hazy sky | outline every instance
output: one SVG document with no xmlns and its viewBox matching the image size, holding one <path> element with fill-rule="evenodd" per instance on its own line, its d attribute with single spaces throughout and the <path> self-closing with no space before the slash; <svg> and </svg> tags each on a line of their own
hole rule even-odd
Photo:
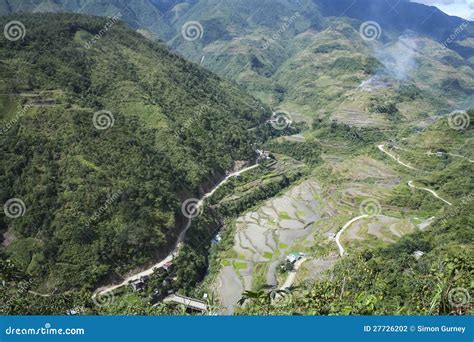
<svg viewBox="0 0 474 342">
<path fill-rule="evenodd" d="M 467 19 L 474 20 L 474 0 L 411 0 L 414 2 L 422 3 L 428 5 L 432 5 L 437 7 L 444 12 L 448 14 L 458 16 Z"/>
</svg>

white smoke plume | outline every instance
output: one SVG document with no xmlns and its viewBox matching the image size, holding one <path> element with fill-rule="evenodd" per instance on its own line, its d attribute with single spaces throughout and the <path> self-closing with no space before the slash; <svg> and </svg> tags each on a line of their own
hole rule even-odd
<svg viewBox="0 0 474 342">
<path fill-rule="evenodd" d="M 382 48 L 378 48 L 375 52 L 375 56 L 384 66 L 383 74 L 389 75 L 397 80 L 401 81 L 409 79 L 411 74 L 417 65 L 415 55 L 416 57 L 417 44 L 416 39 L 408 35 L 404 35 L 399 37 L 398 41 L 394 44 L 387 45 Z"/>
</svg>

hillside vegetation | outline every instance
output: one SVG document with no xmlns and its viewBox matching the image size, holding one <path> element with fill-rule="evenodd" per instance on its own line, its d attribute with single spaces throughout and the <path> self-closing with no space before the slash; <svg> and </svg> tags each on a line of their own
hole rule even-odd
<svg viewBox="0 0 474 342">
<path fill-rule="evenodd" d="M 1 160 L 1 202 L 17 197 L 25 203 L 26 211 L 22 217 L 14 219 L 1 215 L 0 230 L 4 235 L 3 251 L 30 273 L 42 279 L 44 290 L 90 287 L 149 261 L 169 251 L 182 225 L 180 202 L 188 197 L 197 197 L 206 181 L 217 179 L 233 166 L 233 160 L 248 160 L 254 157 L 253 144 L 255 137 L 248 129 L 262 123 L 270 114 L 268 109 L 233 85 L 169 52 L 163 45 L 151 42 L 120 23 L 116 23 L 88 49 L 84 46 L 107 24 L 105 19 L 66 14 L 15 15 L 27 28 L 28 34 L 20 41 L 0 40 L 0 102 L 7 111 L 2 111 Z M 105 115 L 106 122 L 94 119 L 96 113 Z M 2 25 L 14 18 L 1 18 Z"/>
</svg>

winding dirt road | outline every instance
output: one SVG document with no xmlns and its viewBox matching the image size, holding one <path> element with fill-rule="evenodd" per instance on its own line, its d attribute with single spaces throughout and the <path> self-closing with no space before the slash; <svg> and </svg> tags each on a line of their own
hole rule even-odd
<svg viewBox="0 0 474 342">
<path fill-rule="evenodd" d="M 451 206 L 453 204 L 439 196 L 435 191 L 427 188 L 417 187 L 414 184 L 412 179 L 408 183 L 409 187 L 426 191 L 430 193 L 435 197 L 440 200 Z M 402 162 L 401 162 L 399 157 L 396 157 L 384 149 L 384 144 L 376 146 L 379 148 L 380 152 L 381 151 L 388 155 L 402 165 L 413 170 L 417 170 L 416 169 L 409 165 Z M 427 152 L 428 156 L 431 152 Z"/>
<path fill-rule="evenodd" d="M 230 179 L 250 170 L 256 168 L 260 166 L 260 164 L 256 164 L 249 167 L 243 169 L 239 171 L 232 173 L 227 176 L 209 192 L 204 195 L 200 200 L 198 204 L 198 207 L 202 206 L 205 200 L 210 197 L 223 185 Z"/>
<path fill-rule="evenodd" d="M 298 270 L 301 266 L 307 259 L 308 258 L 304 257 L 299 260 L 295 262 L 293 270 L 289 272 L 288 276 L 284 283 L 280 288 L 280 290 L 284 290 L 291 287 L 293 284 L 296 278 L 297 272 Z"/>
<path fill-rule="evenodd" d="M 183 241 L 187 232 L 191 225 L 191 220 L 189 220 L 187 226 L 181 233 L 178 238 L 174 248 L 172 252 L 165 258 L 147 269 L 132 275 L 126 278 L 122 283 L 99 288 L 95 293 L 94 296 L 102 296 L 117 289 L 127 285 L 131 282 L 139 279 L 145 276 L 149 276 L 154 273 L 156 269 L 160 268 L 166 264 L 172 261 L 178 254 Z M 224 184 L 230 179 L 243 173 L 260 166 L 259 163 L 230 174 L 227 176 L 220 182 L 210 191 L 201 197 L 197 204 L 197 210 L 204 204 L 205 200 L 214 194 L 216 190 Z"/>
<path fill-rule="evenodd" d="M 435 197 L 439 199 L 447 204 L 451 206 L 453 204 L 439 196 L 436 192 L 432 190 L 427 188 L 417 187 L 413 184 L 413 180 L 412 180 L 408 182 L 409 187 L 416 189 L 418 189 L 426 191 L 430 193 Z"/>
<path fill-rule="evenodd" d="M 350 225 L 359 220 L 365 218 L 369 217 L 369 215 L 365 214 L 360 216 L 359 216 L 352 219 L 345 224 L 342 228 L 336 235 L 335 240 L 337 245 L 339 249 L 339 253 L 341 257 L 343 257 L 345 253 L 345 250 L 340 242 L 340 238 L 342 234 Z"/>
<path fill-rule="evenodd" d="M 412 170 L 417 170 L 417 169 L 405 163 L 400 160 L 400 157 L 397 157 L 384 149 L 385 145 L 383 144 L 377 146 L 379 150 L 386 154 L 396 161 L 401 165 Z"/>
<path fill-rule="evenodd" d="M 448 155 L 464 159 L 471 163 L 474 163 L 474 160 L 472 160 L 463 156 L 458 154 L 448 153 L 442 152 L 434 153 L 430 151 L 425 153 L 427 154 L 425 155 L 434 156 L 438 156 L 438 153 L 441 153 L 441 155 Z"/>
<path fill-rule="evenodd" d="M 340 238 L 343 233 L 350 225 L 359 220 L 363 218 L 369 217 L 369 215 L 363 215 L 356 217 L 347 222 L 337 234 L 335 238 L 336 243 L 339 249 L 339 253 L 342 258 L 345 254 L 345 250 L 340 242 Z M 400 158 L 390 153 L 384 149 L 385 144 L 382 144 L 377 146 L 379 150 L 386 154 L 396 161 L 401 165 L 412 170 L 417 170 L 417 169 L 401 161 Z M 409 187 L 426 191 L 430 193 L 438 199 L 451 206 L 453 204 L 441 197 L 433 190 L 426 188 L 416 187 L 413 180 L 408 182 Z"/>
</svg>

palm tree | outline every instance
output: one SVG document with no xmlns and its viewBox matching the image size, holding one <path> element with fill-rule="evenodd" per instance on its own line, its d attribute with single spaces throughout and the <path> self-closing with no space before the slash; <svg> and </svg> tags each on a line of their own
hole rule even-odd
<svg viewBox="0 0 474 342">
<path fill-rule="evenodd" d="M 260 308 L 264 310 L 266 315 L 268 315 L 270 311 L 271 305 L 277 298 L 282 297 L 288 294 L 295 289 L 295 287 L 291 287 L 284 289 L 279 289 L 274 285 L 262 285 L 256 292 L 252 291 L 246 291 L 243 293 L 241 298 L 237 303 L 242 306 L 247 300 L 251 301 L 257 305 Z"/>
</svg>

